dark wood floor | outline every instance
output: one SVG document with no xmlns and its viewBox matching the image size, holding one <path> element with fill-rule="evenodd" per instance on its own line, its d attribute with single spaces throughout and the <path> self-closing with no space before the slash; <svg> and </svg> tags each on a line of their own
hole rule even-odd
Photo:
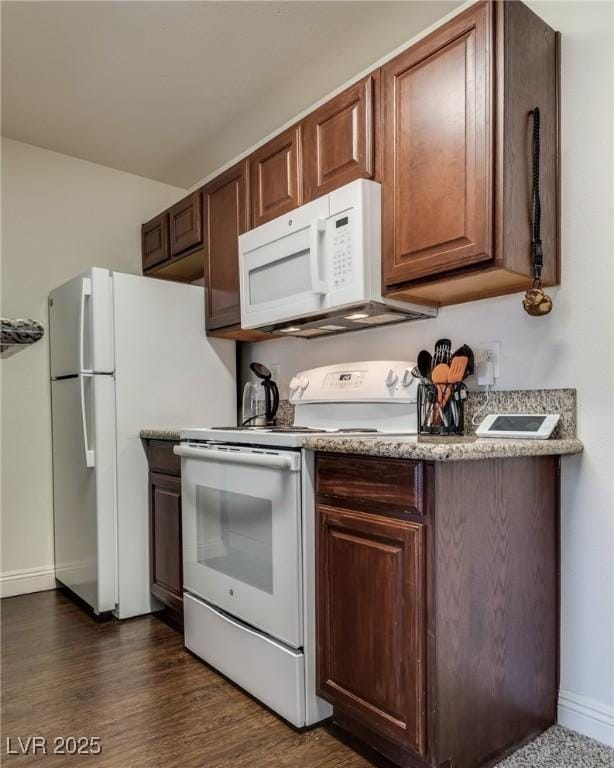
<svg viewBox="0 0 614 768">
<path fill-rule="evenodd" d="M 359 754 L 326 727 L 299 734 L 250 698 L 183 650 L 182 636 L 154 616 L 119 622 L 96 623 L 59 592 L 51 591 L 1 600 L 2 680 L 2 764 L 18 766 L 41 765 L 45 767 L 80 765 L 115 768 L 216 768 L 223 767 L 364 768 L 374 764 L 372 755 Z M 6 738 L 45 736 L 51 744 L 55 736 L 101 736 L 103 752 L 97 756 L 6 756 Z"/>
</svg>

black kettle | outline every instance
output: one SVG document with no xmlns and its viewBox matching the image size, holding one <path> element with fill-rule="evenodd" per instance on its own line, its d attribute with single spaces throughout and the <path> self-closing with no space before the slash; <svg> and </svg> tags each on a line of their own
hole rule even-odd
<svg viewBox="0 0 614 768">
<path fill-rule="evenodd" d="M 272 379 L 271 371 L 265 366 L 257 362 L 250 363 L 250 369 L 258 378 L 262 380 L 262 385 L 264 389 L 265 399 L 265 416 L 267 424 L 273 424 L 279 407 L 279 392 L 277 384 Z"/>
</svg>

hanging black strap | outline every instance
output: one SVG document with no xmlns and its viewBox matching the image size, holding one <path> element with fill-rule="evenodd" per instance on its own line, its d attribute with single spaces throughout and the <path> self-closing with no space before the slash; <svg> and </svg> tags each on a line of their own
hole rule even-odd
<svg viewBox="0 0 614 768">
<path fill-rule="evenodd" d="M 540 111 L 537 106 L 531 112 L 533 120 L 532 159 L 533 167 L 532 190 L 531 217 L 532 221 L 531 246 L 531 252 L 533 268 L 533 275 L 535 283 L 540 282 L 543 264 L 543 255 L 541 237 L 541 205 L 539 188 L 540 174 Z"/>
</svg>

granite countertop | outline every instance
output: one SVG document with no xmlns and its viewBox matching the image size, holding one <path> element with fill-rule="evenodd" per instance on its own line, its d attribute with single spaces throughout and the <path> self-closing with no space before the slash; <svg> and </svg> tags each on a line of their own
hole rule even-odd
<svg viewBox="0 0 614 768">
<path fill-rule="evenodd" d="M 470 393 L 465 405 L 465 426 L 469 434 L 460 437 L 400 435 L 384 434 L 359 437 L 350 435 L 306 436 L 305 448 L 316 451 L 401 458 L 430 461 L 450 461 L 549 455 L 563 455 L 576 454 L 583 451 L 583 444 L 576 436 L 576 391 L 572 389 L 496 391 L 490 393 L 488 401 L 483 393 Z M 474 433 L 473 418 L 480 410 L 489 413 L 559 413 L 561 418 L 550 440 L 477 438 Z M 149 439 L 180 441 L 180 429 L 143 429 L 140 434 L 141 438 Z M 287 407 L 281 408 L 279 423 L 293 424 L 293 408 L 285 401 Z"/>
<path fill-rule="evenodd" d="M 540 440 L 478 438 L 473 435 L 458 437 L 380 435 L 372 437 L 332 436 L 306 437 L 305 448 L 315 451 L 432 461 L 447 461 L 472 460 L 529 456 L 578 454 L 583 451 L 583 443 L 576 438 Z"/>
<path fill-rule="evenodd" d="M 583 443 L 576 438 L 537 440 L 477 438 L 473 435 L 463 437 L 411 436 L 398 435 L 365 437 L 339 436 L 306 437 L 305 448 L 316 451 L 433 461 L 449 461 L 548 455 L 563 455 L 576 454 L 583 451 Z M 180 431 L 167 428 L 141 429 L 140 438 L 145 439 L 180 441 Z"/>
<path fill-rule="evenodd" d="M 150 428 L 140 430 L 140 438 L 145 439 L 166 440 L 178 442 L 180 439 L 180 429 L 160 428 Z"/>
</svg>

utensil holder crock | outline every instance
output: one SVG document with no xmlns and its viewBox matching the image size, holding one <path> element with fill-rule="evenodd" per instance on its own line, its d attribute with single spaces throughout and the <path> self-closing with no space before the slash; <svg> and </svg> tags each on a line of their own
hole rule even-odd
<svg viewBox="0 0 614 768">
<path fill-rule="evenodd" d="M 437 435 L 464 435 L 464 404 L 467 394 L 467 388 L 463 382 L 451 384 L 419 384 L 418 391 L 418 434 Z"/>
</svg>

